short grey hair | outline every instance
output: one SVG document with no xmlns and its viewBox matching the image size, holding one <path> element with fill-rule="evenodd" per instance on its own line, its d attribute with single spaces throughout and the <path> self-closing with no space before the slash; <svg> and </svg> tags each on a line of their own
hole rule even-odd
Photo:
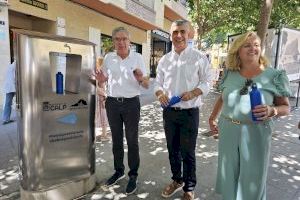
<svg viewBox="0 0 300 200">
<path fill-rule="evenodd" d="M 126 28 L 122 27 L 118 27 L 114 29 L 113 28 L 112 35 L 112 39 L 114 39 L 116 34 L 119 32 L 125 32 L 127 34 L 128 38 L 130 38 L 130 34 L 128 30 Z"/>
<path fill-rule="evenodd" d="M 180 26 L 185 25 L 189 25 L 189 21 L 188 21 L 184 19 L 179 19 L 174 21 L 173 20 L 172 25 Z"/>
</svg>

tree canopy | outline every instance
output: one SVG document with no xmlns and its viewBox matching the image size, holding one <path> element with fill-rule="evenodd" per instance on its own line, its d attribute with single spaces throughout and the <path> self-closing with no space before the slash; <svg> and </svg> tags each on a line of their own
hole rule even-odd
<svg viewBox="0 0 300 200">
<path fill-rule="evenodd" d="M 228 34 L 242 33 L 248 30 L 255 30 L 260 21 L 260 11 L 263 0 L 191 0 L 187 0 L 188 3 L 189 15 L 197 30 L 198 36 L 198 41 L 204 41 L 207 47 L 215 43 L 222 43 L 226 41 Z M 292 28 L 300 28 L 300 0 L 273 0 L 273 6 L 269 24 L 269 28 L 278 28 L 281 26 L 286 26 Z"/>
</svg>

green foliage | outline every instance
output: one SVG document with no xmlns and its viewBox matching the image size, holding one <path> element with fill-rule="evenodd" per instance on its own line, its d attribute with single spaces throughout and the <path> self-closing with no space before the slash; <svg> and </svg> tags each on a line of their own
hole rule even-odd
<svg viewBox="0 0 300 200">
<path fill-rule="evenodd" d="M 272 14 L 271 13 L 271 18 L 270 27 L 274 27 L 277 28 L 281 26 L 282 25 L 293 28 L 299 28 L 300 30 L 300 1 L 298 0 L 284 0 L 286 1 L 280 0 L 274 0 Z"/>
<path fill-rule="evenodd" d="M 113 43 L 111 38 L 103 38 L 102 41 L 102 49 L 103 49 L 105 54 L 109 53 L 107 52 L 112 52 L 114 50 L 113 47 Z"/>
<path fill-rule="evenodd" d="M 227 30 L 220 27 L 215 29 L 214 29 L 207 33 L 203 39 L 203 43 L 204 45 L 205 46 L 201 47 L 205 49 L 210 47 L 214 44 L 222 44 L 227 43 Z"/>
<path fill-rule="evenodd" d="M 193 0 L 188 0 L 188 5 L 189 15 L 194 25 L 196 26 L 198 35 L 198 40 L 205 41 L 205 47 L 208 47 L 212 44 L 226 42 L 227 40 L 227 35 L 244 32 L 248 30 L 255 30 L 256 27 L 259 21 L 261 4 L 263 0 Z M 300 13 L 296 10 L 300 8 L 300 0 L 274 0 L 269 27 L 276 28 L 280 27 L 281 24 L 292 28 L 300 28 Z"/>
</svg>

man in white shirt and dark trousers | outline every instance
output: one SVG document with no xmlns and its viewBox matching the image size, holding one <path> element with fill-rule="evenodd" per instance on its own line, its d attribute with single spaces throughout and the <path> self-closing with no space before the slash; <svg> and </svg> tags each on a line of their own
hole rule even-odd
<svg viewBox="0 0 300 200">
<path fill-rule="evenodd" d="M 125 128 L 125 135 L 128 147 L 128 165 L 130 169 L 128 174 L 129 180 L 126 190 L 126 194 L 131 194 L 135 192 L 140 161 L 139 153 L 138 134 L 138 128 L 140 117 L 140 103 L 139 99 L 140 91 L 140 87 L 148 88 L 148 79 L 144 76 L 146 73 L 146 68 L 142 56 L 138 53 L 129 50 L 130 42 L 129 33 L 124 27 L 118 27 L 112 31 L 112 39 L 116 51 L 106 55 L 103 62 L 103 67 L 101 71 L 96 71 L 96 79 L 101 82 L 107 81 L 107 97 L 105 105 L 106 107 L 108 120 L 112 134 L 112 138 L 114 161 L 114 165 L 115 173 L 106 181 L 106 186 L 111 186 L 121 179 L 125 177 L 124 172 L 125 167 L 123 163 L 124 155 L 123 136 L 124 138 L 123 127 L 123 123 Z"/>
<path fill-rule="evenodd" d="M 5 96 L 5 101 L 3 110 L 2 123 L 4 125 L 12 122 L 15 121 L 10 119 L 11 115 L 13 100 L 14 97 L 16 92 L 15 81 L 15 74 L 16 62 L 12 60 L 11 64 L 9 64 L 5 78 L 4 88 Z"/>
<path fill-rule="evenodd" d="M 196 183 L 196 165 L 195 150 L 198 132 L 199 120 L 199 107 L 201 104 L 201 96 L 208 94 L 210 88 L 211 76 L 210 66 L 208 60 L 204 54 L 197 50 L 188 46 L 189 22 L 185 20 L 177 20 L 172 23 L 170 31 L 173 50 L 161 58 L 158 65 L 154 91 L 158 99 L 163 106 L 167 106 L 172 96 L 181 96 L 181 101 L 175 105 L 163 109 L 163 120 L 172 175 L 173 182 L 166 186 L 162 192 L 162 196 L 166 198 L 171 196 L 181 189 L 184 191 L 183 199 L 189 200 L 194 199 L 194 190 Z M 183 173 L 181 169 L 183 164 Z"/>
</svg>

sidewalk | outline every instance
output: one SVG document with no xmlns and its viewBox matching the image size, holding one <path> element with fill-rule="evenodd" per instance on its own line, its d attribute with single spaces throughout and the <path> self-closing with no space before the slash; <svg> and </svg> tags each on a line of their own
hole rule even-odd
<svg viewBox="0 0 300 200">
<path fill-rule="evenodd" d="M 139 172 L 138 187 L 136 194 L 126 197 L 124 193 L 128 178 L 122 180 L 109 191 L 104 191 L 101 187 L 107 179 L 113 172 L 113 158 L 111 150 L 111 142 L 101 143 L 96 143 L 96 172 L 98 183 L 94 191 L 87 195 L 78 199 L 96 200 L 101 199 L 127 199 L 131 200 L 142 199 L 156 200 L 163 199 L 160 195 L 162 188 L 171 181 L 170 176 L 170 170 L 166 145 L 162 123 L 162 115 L 160 106 L 156 102 L 142 106 L 140 129 L 140 150 L 141 164 Z M 300 200 L 300 141 L 298 138 L 299 131 L 297 125 L 300 119 L 300 110 L 299 108 L 291 112 L 291 115 L 277 119 L 274 131 L 267 186 L 267 200 Z M 198 181 L 195 192 L 197 198 L 203 200 L 218 200 L 220 199 L 214 190 L 217 162 L 217 140 L 203 136 L 202 133 L 208 131 L 208 124 L 207 120 L 217 95 L 211 92 L 204 100 L 205 102 L 200 115 L 200 126 L 196 152 L 197 160 L 197 177 Z M 17 143 L 16 123 L 12 123 L 4 126 L 0 124 L 0 200 L 13 199 L 19 199 L 19 195 Z M 179 192 L 170 199 L 180 199 L 182 192 Z M 124 161 L 126 168 L 126 174 L 128 171 L 126 153 Z M 295 105 L 292 100 L 291 105 Z"/>
</svg>

